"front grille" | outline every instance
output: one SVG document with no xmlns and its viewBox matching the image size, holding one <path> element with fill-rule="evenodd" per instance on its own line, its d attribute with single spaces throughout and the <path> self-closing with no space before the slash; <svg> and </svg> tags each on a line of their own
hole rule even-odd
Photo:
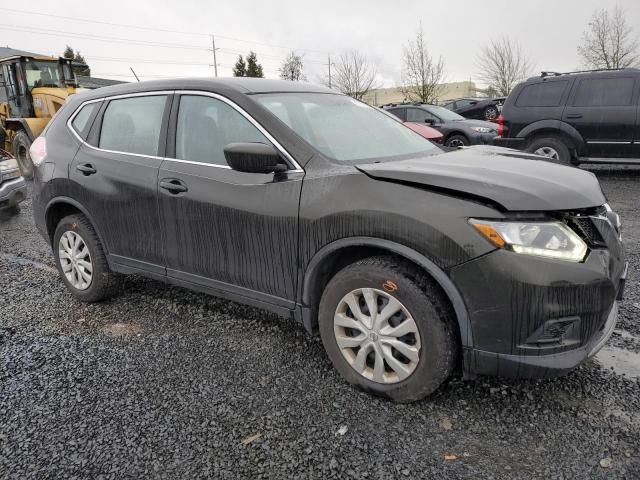
<svg viewBox="0 0 640 480">
<path fill-rule="evenodd" d="M 581 216 L 570 217 L 570 223 L 573 228 L 585 241 L 590 247 L 606 247 L 606 243 L 598 230 L 594 224 L 591 217 Z"/>
</svg>

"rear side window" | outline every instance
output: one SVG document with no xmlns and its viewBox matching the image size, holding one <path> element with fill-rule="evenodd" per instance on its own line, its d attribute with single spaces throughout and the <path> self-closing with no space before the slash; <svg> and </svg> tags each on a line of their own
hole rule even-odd
<svg viewBox="0 0 640 480">
<path fill-rule="evenodd" d="M 94 117 L 101 105 L 101 102 L 95 102 L 83 106 L 75 116 L 71 124 L 76 133 L 85 140 L 93 122 Z"/>
<path fill-rule="evenodd" d="M 568 81 L 554 81 L 550 82 L 543 82 L 525 86 L 520 93 L 516 102 L 516 106 L 521 107 L 553 107 L 560 106 L 563 95 L 568 85 Z"/>
<path fill-rule="evenodd" d="M 224 102 L 211 97 L 195 95 L 185 95 L 180 98 L 176 131 L 176 158 L 178 159 L 227 166 L 224 154 L 225 145 L 238 142 L 260 143 L 271 144 L 268 140 L 258 129 L 236 110 Z"/>
<path fill-rule="evenodd" d="M 103 117 L 99 143 L 99 147 L 108 150 L 154 156 L 158 155 L 159 140 L 166 99 L 166 95 L 158 95 L 154 96 L 125 98 L 110 101 Z"/>
<path fill-rule="evenodd" d="M 591 107 L 592 106 L 628 106 L 632 104 L 632 99 L 634 83 L 634 78 L 612 78 L 584 79 L 579 82 L 574 101 L 573 106 Z"/>
</svg>

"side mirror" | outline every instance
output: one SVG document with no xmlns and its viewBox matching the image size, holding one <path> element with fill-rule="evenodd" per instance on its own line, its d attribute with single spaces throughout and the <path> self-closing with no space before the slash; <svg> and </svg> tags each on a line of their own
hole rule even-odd
<svg viewBox="0 0 640 480">
<path fill-rule="evenodd" d="M 436 122 L 432 119 L 427 118 L 426 120 L 425 118 L 425 123 L 428 125 L 434 125 L 435 123 Z"/>
<path fill-rule="evenodd" d="M 230 143 L 224 147 L 225 158 L 230 167 L 237 171 L 251 173 L 267 173 L 281 172 L 288 169 L 281 160 L 279 152 L 273 146 L 262 143 Z"/>
<path fill-rule="evenodd" d="M 471 100 L 470 105 L 475 105 L 479 102 L 475 101 L 472 101 Z"/>
</svg>

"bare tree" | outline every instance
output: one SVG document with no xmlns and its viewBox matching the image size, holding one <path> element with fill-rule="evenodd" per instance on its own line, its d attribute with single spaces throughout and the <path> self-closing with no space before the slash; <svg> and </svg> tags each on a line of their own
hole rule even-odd
<svg viewBox="0 0 640 480">
<path fill-rule="evenodd" d="M 423 34 L 422 25 L 416 33 L 414 42 L 410 40 L 404 50 L 403 60 L 402 85 L 400 88 L 403 94 L 410 100 L 419 101 L 426 103 L 433 103 L 437 101 L 442 91 L 442 84 L 445 74 L 444 60 L 441 56 L 437 59 L 431 56 L 428 50 Z"/>
<path fill-rule="evenodd" d="M 281 79 L 293 81 L 306 81 L 306 76 L 303 70 L 303 56 L 296 54 L 295 51 L 291 51 L 284 60 L 279 70 Z"/>
<path fill-rule="evenodd" d="M 378 87 L 376 79 L 377 73 L 375 67 L 370 64 L 364 55 L 354 50 L 348 50 L 340 55 L 334 65 L 332 77 L 332 86 L 347 95 L 360 100 L 370 91 Z"/>
<path fill-rule="evenodd" d="M 614 69 L 635 66 L 640 62 L 638 37 L 634 36 L 632 28 L 627 22 L 625 10 L 616 6 L 611 14 L 605 9 L 596 10 L 593 14 L 586 30 L 583 34 L 583 43 L 576 48 L 586 68 L 599 68 Z"/>
<path fill-rule="evenodd" d="M 481 52 L 478 59 L 478 65 L 480 69 L 480 75 L 483 81 L 487 83 L 489 87 L 497 91 L 499 95 L 508 96 L 511 91 L 519 82 L 532 74 L 534 68 L 532 64 L 526 57 L 522 50 L 520 44 L 505 36 L 498 39 L 493 40 L 482 48 Z"/>
</svg>

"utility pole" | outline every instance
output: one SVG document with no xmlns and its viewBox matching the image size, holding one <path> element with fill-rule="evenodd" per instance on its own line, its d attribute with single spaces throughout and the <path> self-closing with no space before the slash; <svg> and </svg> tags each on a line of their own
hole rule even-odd
<svg viewBox="0 0 640 480">
<path fill-rule="evenodd" d="M 214 35 L 211 36 L 212 40 L 212 44 L 213 56 L 214 67 L 215 77 L 218 77 L 217 63 L 216 52 L 215 39 Z"/>
<path fill-rule="evenodd" d="M 329 53 L 328 58 L 328 86 L 331 90 L 332 85 L 331 68 L 331 58 Z"/>
</svg>

